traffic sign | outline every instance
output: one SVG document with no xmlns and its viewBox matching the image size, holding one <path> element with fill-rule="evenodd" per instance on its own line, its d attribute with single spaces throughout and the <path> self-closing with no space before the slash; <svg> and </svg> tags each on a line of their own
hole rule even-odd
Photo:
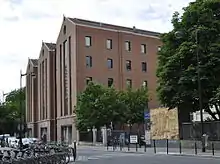
<svg viewBox="0 0 220 164">
<path fill-rule="evenodd" d="M 145 120 L 150 119 L 150 113 L 148 112 L 144 112 L 144 118 Z"/>
</svg>

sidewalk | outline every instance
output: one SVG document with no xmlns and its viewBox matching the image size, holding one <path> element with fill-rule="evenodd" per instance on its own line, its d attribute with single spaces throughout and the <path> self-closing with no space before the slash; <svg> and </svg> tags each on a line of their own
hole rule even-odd
<svg viewBox="0 0 220 164">
<path fill-rule="evenodd" d="M 139 153 L 144 154 L 144 153 L 152 155 L 155 154 L 154 150 L 155 149 L 151 147 L 147 147 L 145 153 L 145 148 L 139 148 L 138 146 L 137 151 L 135 147 L 134 149 L 133 147 L 128 150 L 128 147 L 123 147 L 122 150 L 118 146 L 114 151 L 112 146 L 109 146 L 107 151 L 107 147 L 101 146 L 80 146 L 79 144 L 78 149 L 87 149 L 103 151 L 116 152 L 133 153 Z M 212 150 L 206 150 L 206 152 L 201 152 L 201 149 L 197 149 L 197 153 L 196 155 L 195 149 L 182 149 L 180 153 L 180 151 L 179 148 L 169 148 L 168 151 L 168 155 L 172 155 L 191 156 L 196 156 L 211 157 L 220 158 L 220 150 L 215 150 L 214 153 L 214 157 Z M 161 148 L 160 146 L 160 148 L 156 148 L 156 154 L 166 155 L 167 154 L 167 150 L 166 147 Z"/>
<path fill-rule="evenodd" d="M 214 156 L 212 150 L 206 150 L 206 152 L 202 152 L 199 148 L 197 151 L 197 155 L 194 149 L 182 149 L 180 153 L 180 150 L 177 148 L 169 148 L 168 151 L 168 155 L 180 155 L 185 156 L 183 155 L 192 156 L 198 156 L 211 157 L 216 157 L 220 158 L 220 151 L 214 151 Z M 140 153 L 155 154 L 154 149 L 155 148 L 146 148 L 146 153 L 144 148 L 138 148 L 136 151 L 136 148 L 130 148 L 129 152 L 127 147 L 126 149 L 125 147 L 121 149 L 123 152 Z M 167 154 L 167 149 L 165 148 L 156 148 L 156 154 Z M 108 151 L 113 151 L 113 148 L 111 147 L 110 146 Z M 118 148 L 114 151 L 120 151 L 120 148 Z M 107 148 L 106 149 L 107 151 Z"/>
</svg>

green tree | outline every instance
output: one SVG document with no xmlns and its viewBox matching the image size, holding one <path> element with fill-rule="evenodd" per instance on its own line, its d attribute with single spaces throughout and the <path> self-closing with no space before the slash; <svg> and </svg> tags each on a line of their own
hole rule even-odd
<svg viewBox="0 0 220 164">
<path fill-rule="evenodd" d="M 117 93 L 114 88 L 107 88 L 101 85 L 90 82 L 84 91 L 78 96 L 78 100 L 76 108 L 77 124 L 78 128 L 82 130 L 84 130 L 88 128 L 92 128 L 94 125 L 96 128 L 100 128 L 102 126 L 107 125 L 107 126 L 113 121 L 117 121 L 120 116 L 116 108 L 117 108 Z"/>
<path fill-rule="evenodd" d="M 203 108 L 212 116 L 214 120 L 218 120 L 215 114 L 218 114 L 220 119 L 220 112 L 218 102 L 215 98 L 216 91 L 220 84 L 220 78 L 219 74 L 220 70 L 220 58 L 219 54 L 220 50 L 220 0 L 197 0 L 195 2 L 190 3 L 188 7 L 184 8 L 184 12 L 181 18 L 178 12 L 175 12 L 173 16 L 172 22 L 174 29 L 168 33 L 166 33 L 161 36 L 163 43 L 161 50 L 158 54 L 158 66 L 157 75 L 159 84 L 158 91 L 159 98 L 162 104 L 167 107 L 172 108 L 178 107 L 179 110 L 183 112 L 191 112 L 199 110 L 198 93 L 198 71 L 200 71 L 200 79 L 202 87 L 202 102 Z M 200 70 L 197 67 L 197 59 L 196 55 L 197 49 L 198 48 Z M 217 112 L 210 111 L 213 105 L 217 107 Z M 196 36 L 197 34 L 198 44 L 196 44 Z"/>
<path fill-rule="evenodd" d="M 25 88 L 21 88 L 23 89 L 14 90 L 7 94 L 5 102 L 0 105 L 0 133 L 8 133 L 12 134 L 17 131 L 20 115 L 20 101 L 22 101 L 23 113 L 24 115 L 25 109 L 25 104 L 24 106 L 25 100 Z"/>
<path fill-rule="evenodd" d="M 124 113 L 123 113 L 125 121 L 124 123 L 128 123 L 131 127 L 134 123 L 140 124 L 144 122 L 144 112 L 146 109 L 148 105 L 148 92 L 147 88 L 143 87 L 136 90 L 128 89 L 126 91 L 122 91 L 120 92 L 120 96 L 118 99 L 125 105 L 121 107 L 123 108 Z"/>
</svg>

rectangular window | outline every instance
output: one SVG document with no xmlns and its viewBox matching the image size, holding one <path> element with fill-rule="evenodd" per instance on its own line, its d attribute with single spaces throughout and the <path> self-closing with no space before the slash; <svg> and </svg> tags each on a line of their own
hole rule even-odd
<svg viewBox="0 0 220 164">
<path fill-rule="evenodd" d="M 67 41 L 66 39 L 63 43 L 63 79 L 64 99 L 64 116 L 68 115 L 68 107 L 69 95 L 68 90 L 69 92 L 68 87 L 68 46 Z"/>
<path fill-rule="evenodd" d="M 113 78 L 108 78 L 108 87 L 111 87 L 113 84 L 113 80 L 114 82 Z"/>
<path fill-rule="evenodd" d="M 146 54 L 146 44 L 141 44 L 141 53 Z"/>
<path fill-rule="evenodd" d="M 69 36 L 68 40 L 69 54 L 69 64 L 68 62 L 69 66 L 69 93 L 70 99 L 69 103 L 70 105 L 69 114 L 72 114 L 72 84 L 71 86 L 72 82 L 72 80 L 71 73 L 72 75 L 71 66 L 71 36 Z"/>
<path fill-rule="evenodd" d="M 142 72 L 147 72 L 147 63 L 146 62 L 142 62 Z"/>
<path fill-rule="evenodd" d="M 40 105 L 39 103 L 40 107 L 40 120 L 44 119 L 43 118 L 42 105 L 42 85 L 40 85 L 39 90 L 40 88 L 39 92 L 40 90 Z M 42 84 L 42 64 L 40 64 L 40 84 Z"/>
<path fill-rule="evenodd" d="M 48 101 L 47 93 L 48 91 L 47 88 L 48 90 L 47 83 L 47 75 L 48 77 L 47 72 L 48 68 L 47 67 L 47 59 L 45 59 L 45 82 L 44 80 L 45 84 L 45 104 L 48 104 L 47 100 Z M 47 120 L 48 117 L 48 112 L 47 105 L 45 105 L 46 115 L 45 116 Z"/>
<path fill-rule="evenodd" d="M 86 67 L 90 68 L 91 66 L 92 68 L 92 57 L 90 56 L 86 56 Z"/>
<path fill-rule="evenodd" d="M 45 71 L 45 64 L 43 60 L 42 63 L 42 83 L 41 81 L 42 87 L 42 101 L 43 115 L 43 121 L 45 118 L 45 75 L 44 77 L 45 73 L 44 75 Z"/>
<path fill-rule="evenodd" d="M 127 71 L 130 71 L 131 69 L 131 62 L 132 61 L 128 60 L 126 62 L 126 67 Z"/>
<path fill-rule="evenodd" d="M 61 115 L 59 116 L 63 116 L 63 106 L 62 108 L 63 104 L 63 97 L 62 99 L 63 95 L 63 79 L 62 81 L 63 74 L 63 70 L 62 65 L 63 61 L 62 50 L 62 46 L 60 43 L 60 59 L 59 63 L 60 71 L 60 78 L 59 76 L 60 80 L 60 110 L 61 114 L 60 112 Z"/>
<path fill-rule="evenodd" d="M 108 58 L 107 61 L 108 69 L 114 68 L 113 67 L 113 60 Z"/>
<path fill-rule="evenodd" d="M 132 80 L 131 79 L 127 79 L 126 82 L 126 86 L 129 88 L 133 87 L 132 86 Z"/>
<path fill-rule="evenodd" d="M 86 85 L 90 84 L 88 83 L 92 81 L 92 77 L 87 77 L 86 80 Z"/>
<path fill-rule="evenodd" d="M 142 83 L 143 87 L 147 87 L 148 85 L 147 81 L 145 81 L 147 80 L 143 81 L 143 85 Z"/>
<path fill-rule="evenodd" d="M 108 49 L 112 49 L 112 39 L 107 39 L 106 42 L 106 48 Z"/>
<path fill-rule="evenodd" d="M 125 41 L 125 50 L 127 51 L 131 51 L 131 42 L 129 41 Z"/>
<path fill-rule="evenodd" d="M 90 47 L 92 45 L 91 42 L 91 36 L 86 36 L 85 39 L 85 46 Z"/>
</svg>

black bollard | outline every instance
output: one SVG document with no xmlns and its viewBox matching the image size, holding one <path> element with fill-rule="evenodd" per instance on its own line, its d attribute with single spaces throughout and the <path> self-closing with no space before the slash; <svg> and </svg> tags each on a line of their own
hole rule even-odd
<svg viewBox="0 0 220 164">
<path fill-rule="evenodd" d="M 197 143 L 195 141 L 195 147 L 194 145 L 195 151 L 195 155 L 197 155 Z"/>
<path fill-rule="evenodd" d="M 146 152 L 146 148 L 147 146 L 145 142 L 144 147 L 144 152 Z"/>
<path fill-rule="evenodd" d="M 212 154 L 214 157 L 215 154 L 214 143 L 212 141 Z"/>
<path fill-rule="evenodd" d="M 153 140 L 154 150 L 155 155 L 156 153 L 156 144 L 155 140 Z"/>
<path fill-rule="evenodd" d="M 128 151 L 130 151 L 130 143 L 128 143 Z"/>
<path fill-rule="evenodd" d="M 169 153 L 169 140 L 167 139 L 166 141 L 167 153 L 168 155 Z"/>
<path fill-rule="evenodd" d="M 74 141 L 74 149 L 73 154 L 74 162 L 75 162 L 77 154 L 76 145 L 76 141 Z"/>
<path fill-rule="evenodd" d="M 138 150 L 138 143 L 136 143 L 136 153 Z"/>
<path fill-rule="evenodd" d="M 179 140 L 179 153 L 182 154 L 182 147 L 181 140 Z"/>
</svg>

